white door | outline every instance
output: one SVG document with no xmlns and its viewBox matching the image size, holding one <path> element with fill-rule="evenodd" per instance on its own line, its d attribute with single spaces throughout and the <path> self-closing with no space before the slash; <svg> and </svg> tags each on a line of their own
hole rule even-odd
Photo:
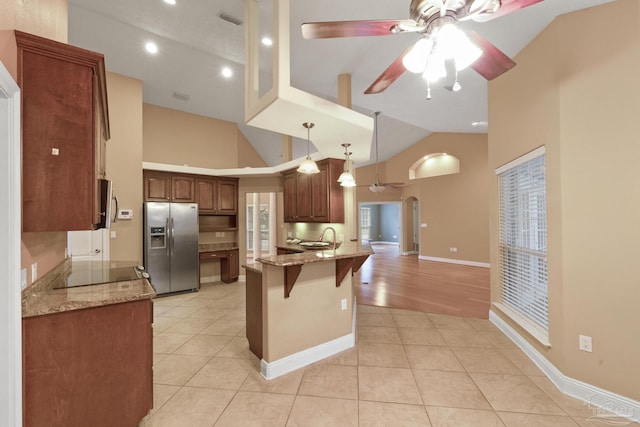
<svg viewBox="0 0 640 427">
<path fill-rule="evenodd" d="M 69 254 L 73 260 L 82 261 L 109 261 L 109 229 L 100 229 L 92 231 L 72 231 L 68 232 L 68 243 L 67 243 Z"/>
</svg>

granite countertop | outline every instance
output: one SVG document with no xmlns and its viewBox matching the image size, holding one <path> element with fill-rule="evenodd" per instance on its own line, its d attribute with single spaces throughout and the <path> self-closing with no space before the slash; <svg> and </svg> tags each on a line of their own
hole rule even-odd
<svg viewBox="0 0 640 427">
<path fill-rule="evenodd" d="M 243 267 L 247 270 L 253 271 L 258 273 L 262 273 L 262 264 L 259 262 L 254 262 L 250 263 L 244 264 L 241 266 Z"/>
<path fill-rule="evenodd" d="M 368 244 L 362 244 L 359 242 L 343 242 L 337 249 L 313 250 L 306 250 L 300 246 L 295 244 L 277 245 L 277 247 L 298 251 L 303 249 L 303 252 L 292 254 L 267 256 L 258 258 L 257 261 L 266 264 L 277 266 L 285 266 L 300 265 L 315 262 L 319 262 L 347 258 L 351 258 L 372 255 L 374 252 Z"/>
<path fill-rule="evenodd" d="M 234 242 L 230 243 L 224 242 L 226 243 L 199 243 L 199 252 L 208 252 L 226 250 L 232 250 L 239 249 L 238 244 Z"/>
<path fill-rule="evenodd" d="M 144 299 L 154 298 L 156 294 L 154 290 L 147 279 L 130 280 L 68 288 L 54 289 L 65 282 L 73 270 L 80 271 L 90 268 L 92 261 L 80 261 L 72 262 L 69 257 L 67 260 L 22 292 L 22 318 L 76 310 Z M 137 263 L 121 261 L 122 262 L 107 262 L 111 268 L 132 267 Z"/>
</svg>

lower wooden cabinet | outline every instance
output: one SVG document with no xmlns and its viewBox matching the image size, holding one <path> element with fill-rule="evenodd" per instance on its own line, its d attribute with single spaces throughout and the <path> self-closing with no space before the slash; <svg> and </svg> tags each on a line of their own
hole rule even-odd
<svg viewBox="0 0 640 427">
<path fill-rule="evenodd" d="M 23 426 L 28 427 L 135 427 L 153 406 L 152 300 L 141 300 L 27 318 L 23 318 Z"/>
<path fill-rule="evenodd" d="M 230 249 L 228 250 L 222 250 L 202 252 L 199 253 L 199 266 L 204 262 L 215 260 L 220 260 L 220 265 L 221 281 L 228 283 L 237 281 L 239 276 L 239 249 Z M 200 270 L 199 275 L 200 277 Z"/>
</svg>

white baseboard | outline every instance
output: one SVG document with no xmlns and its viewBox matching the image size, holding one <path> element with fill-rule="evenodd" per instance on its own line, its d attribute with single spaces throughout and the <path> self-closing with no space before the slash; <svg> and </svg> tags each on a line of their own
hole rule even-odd
<svg viewBox="0 0 640 427">
<path fill-rule="evenodd" d="M 346 335 L 316 346 L 288 356 L 270 363 L 262 359 L 260 368 L 261 374 L 265 379 L 270 380 L 321 360 L 353 347 L 355 343 L 354 333 Z"/>
<path fill-rule="evenodd" d="M 486 263 L 471 261 L 435 257 L 425 256 L 420 255 L 418 258 L 421 260 L 424 260 L 438 262 L 442 262 L 455 264 L 473 266 L 477 267 L 490 268 L 490 264 Z"/>
<path fill-rule="evenodd" d="M 419 252 L 417 251 L 405 251 L 407 252 L 403 252 L 400 254 L 404 256 L 411 255 L 419 255 Z"/>
<path fill-rule="evenodd" d="M 239 282 L 246 282 L 246 275 L 240 275 L 239 274 L 237 282 L 238 281 Z"/>
<path fill-rule="evenodd" d="M 519 347 L 538 367 L 561 392 L 582 401 L 594 410 L 594 416 L 589 419 L 611 422 L 615 418 L 602 412 L 614 413 L 625 419 L 630 419 L 636 422 L 640 421 L 640 402 L 628 398 L 587 383 L 574 379 L 565 375 L 552 364 L 514 329 L 492 310 L 490 309 L 489 320 Z M 621 422 L 625 420 L 616 419 Z"/>
</svg>

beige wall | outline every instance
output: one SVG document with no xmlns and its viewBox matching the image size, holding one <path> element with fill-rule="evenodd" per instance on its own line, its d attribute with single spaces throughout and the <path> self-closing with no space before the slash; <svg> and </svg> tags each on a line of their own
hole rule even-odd
<svg viewBox="0 0 640 427">
<path fill-rule="evenodd" d="M 640 357 L 640 344 L 637 339 L 640 322 L 637 305 L 640 295 L 637 243 L 640 239 L 640 194 L 637 190 L 640 179 L 638 135 L 640 131 L 640 80 L 633 78 L 640 69 L 640 6 L 636 0 L 619 0 L 612 3 L 560 17 L 517 56 L 518 66 L 489 85 L 489 165 L 491 170 L 541 145 L 547 149 L 547 217 L 548 229 L 550 349 L 543 348 L 524 333 L 522 334 L 559 369 L 568 376 L 638 400 L 638 361 Z M 498 258 L 497 185 L 495 175 L 491 173 L 491 261 L 496 266 Z M 578 333 L 593 337 L 593 353 L 578 351 Z M 494 268 L 491 277 L 492 301 L 499 298 L 499 270 Z"/>
<path fill-rule="evenodd" d="M 238 161 L 237 168 L 254 167 L 264 167 L 268 166 L 264 160 L 260 156 L 253 146 L 249 142 L 244 135 L 238 129 L 237 136 L 238 134 L 237 155 Z"/>
<path fill-rule="evenodd" d="M 488 192 L 488 184 L 486 180 L 487 162 L 487 134 L 434 133 L 391 158 L 379 166 L 380 181 L 402 182 L 408 185 L 399 189 L 388 189 L 381 193 L 373 193 L 364 187 L 357 190 L 358 203 L 407 200 L 410 196 L 418 200 L 420 208 L 419 223 L 427 223 L 427 228 L 420 228 L 420 256 L 434 257 L 484 263 L 489 263 L 489 246 L 488 223 L 489 219 Z M 419 159 L 428 154 L 445 152 L 458 158 L 460 162 L 460 173 L 420 179 L 409 181 L 409 169 Z M 411 217 L 406 211 L 407 205 L 403 203 L 403 251 L 413 250 L 412 239 L 408 238 L 412 229 Z M 370 184 L 375 176 L 375 166 L 358 168 L 358 184 Z M 456 247 L 458 252 L 449 252 L 450 247 Z"/>
<path fill-rule="evenodd" d="M 208 168 L 233 168 L 238 167 L 238 156 L 239 132 L 236 124 L 206 117 L 177 111 L 148 104 L 143 105 L 143 158 L 145 162 L 151 162 L 184 166 Z"/>
<path fill-rule="evenodd" d="M 11 30 L 15 29 L 62 42 L 67 42 L 67 0 L 36 0 L 27 2 L 3 0 L 1 4 L 0 15 L 0 30 Z M 38 277 L 41 277 L 65 260 L 67 237 L 66 232 L 55 232 L 53 233 L 23 233 L 22 238 L 21 261 L 21 268 L 27 269 L 27 284 L 31 285 L 33 281 L 31 274 L 31 264 L 37 263 Z M 5 31 L 0 39 L 0 58 L 15 79 L 17 75 L 15 41 L 10 35 L 9 31 Z"/>
<path fill-rule="evenodd" d="M 353 299 L 351 274 L 347 274 L 339 288 L 335 283 L 335 261 L 307 263 L 303 265 L 299 276 L 294 285 L 289 298 L 284 299 L 284 268 L 265 264 L 262 269 L 263 315 L 263 359 L 268 362 L 273 362 L 301 351 L 347 335 L 352 332 Z M 348 303 L 348 310 L 341 310 L 341 299 L 346 299 Z"/>
<path fill-rule="evenodd" d="M 68 39 L 68 0 L 32 0 L 28 1 L 20 0 L 2 0 L 0 3 L 0 29 L 14 29 L 66 43 Z"/>
<path fill-rule="evenodd" d="M 142 242 L 142 151 L 142 81 L 112 73 L 107 73 L 107 84 L 111 138 L 107 143 L 107 151 L 106 168 L 107 178 L 112 180 L 114 194 L 118 197 L 120 209 L 133 209 L 133 220 L 120 220 L 112 225 L 110 230 L 116 233 L 116 238 L 110 239 L 110 260 L 118 260 L 143 261 Z"/>
</svg>

